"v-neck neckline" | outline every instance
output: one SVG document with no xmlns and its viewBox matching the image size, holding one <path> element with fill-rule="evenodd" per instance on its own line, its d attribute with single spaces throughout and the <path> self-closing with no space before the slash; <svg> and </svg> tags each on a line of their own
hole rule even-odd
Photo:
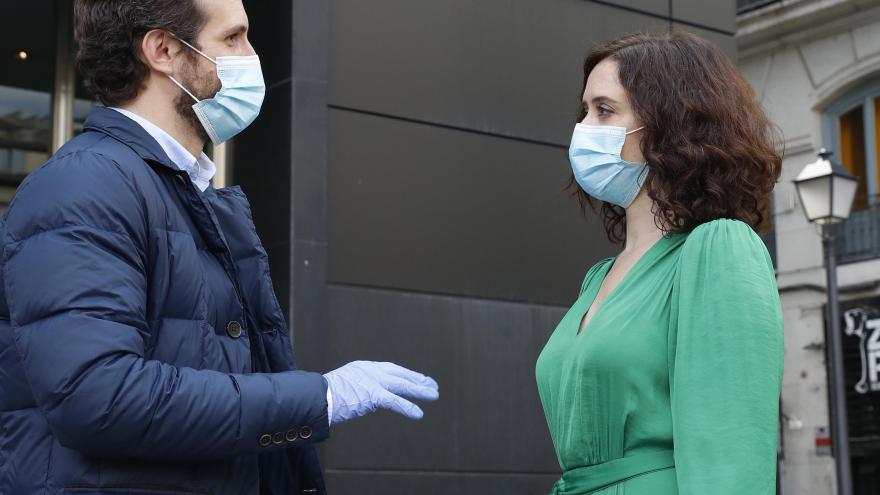
<svg viewBox="0 0 880 495">
<path fill-rule="evenodd" d="M 660 245 L 665 243 L 675 237 L 675 233 L 671 236 L 663 235 L 652 244 L 636 261 L 630 268 L 620 281 L 606 296 L 587 323 L 581 328 L 583 320 L 592 308 L 601 289 L 602 284 L 618 259 L 618 255 L 610 258 L 598 284 L 598 285 L 593 284 L 593 279 L 588 282 L 591 286 L 595 285 L 595 290 L 591 289 L 592 293 L 589 304 L 583 312 L 578 312 L 579 316 L 576 325 L 576 338 L 586 333 L 589 328 L 609 302 L 629 281 L 632 277 L 633 273 L 642 268 L 650 259 L 655 257 Z"/>
</svg>

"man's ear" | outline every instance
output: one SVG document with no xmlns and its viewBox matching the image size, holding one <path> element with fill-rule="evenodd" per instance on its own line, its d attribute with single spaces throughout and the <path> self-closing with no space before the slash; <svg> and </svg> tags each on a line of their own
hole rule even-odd
<svg viewBox="0 0 880 495">
<path fill-rule="evenodd" d="M 143 37 L 141 43 L 141 56 L 144 63 L 153 71 L 159 72 L 165 75 L 172 75 L 173 71 L 172 61 L 177 55 L 181 49 L 181 43 L 170 35 L 166 30 L 154 29 L 147 32 Z"/>
</svg>

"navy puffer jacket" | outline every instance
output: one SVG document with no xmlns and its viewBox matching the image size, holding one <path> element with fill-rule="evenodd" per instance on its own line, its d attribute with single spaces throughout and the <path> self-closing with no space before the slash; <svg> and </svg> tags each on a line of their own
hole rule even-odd
<svg viewBox="0 0 880 495">
<path fill-rule="evenodd" d="M 0 495 L 47 494 L 274 494 L 325 493 L 314 445 L 329 436 L 325 381 L 320 374 L 295 370 L 289 333 L 270 282 L 267 258 L 254 229 L 247 200 L 239 188 L 200 191 L 169 160 L 157 142 L 136 123 L 111 109 L 98 108 L 87 118 L 84 131 L 26 179 L 12 201 L 0 231 L 2 258 L 0 306 Z"/>
</svg>

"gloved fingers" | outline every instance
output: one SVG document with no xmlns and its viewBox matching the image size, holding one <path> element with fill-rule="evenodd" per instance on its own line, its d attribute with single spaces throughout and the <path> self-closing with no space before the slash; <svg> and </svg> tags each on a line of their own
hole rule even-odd
<svg viewBox="0 0 880 495">
<path fill-rule="evenodd" d="M 435 387 L 411 382 L 405 379 L 390 375 L 385 375 L 380 382 L 381 386 L 386 390 L 394 394 L 408 398 L 420 400 L 433 401 L 439 399 L 439 390 Z"/>
<path fill-rule="evenodd" d="M 394 363 L 386 362 L 376 363 L 383 372 L 390 375 L 407 380 L 418 385 L 430 387 L 435 389 L 439 388 L 437 382 L 432 378 L 418 372 L 405 368 Z"/>
<path fill-rule="evenodd" d="M 381 407 L 395 412 L 411 419 L 421 419 L 424 415 L 423 411 L 415 404 L 405 399 L 391 393 L 383 391 L 378 398 L 377 404 Z"/>
</svg>

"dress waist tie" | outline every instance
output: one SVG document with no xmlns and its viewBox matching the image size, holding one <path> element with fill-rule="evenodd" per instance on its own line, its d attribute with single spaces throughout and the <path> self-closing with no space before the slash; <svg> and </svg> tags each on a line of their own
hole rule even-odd
<svg viewBox="0 0 880 495">
<path fill-rule="evenodd" d="M 673 450 L 663 450 L 620 458 L 594 465 L 576 468 L 565 471 L 554 486 L 551 495 L 583 495 L 621 482 L 631 478 L 652 472 L 674 467 Z"/>
</svg>

